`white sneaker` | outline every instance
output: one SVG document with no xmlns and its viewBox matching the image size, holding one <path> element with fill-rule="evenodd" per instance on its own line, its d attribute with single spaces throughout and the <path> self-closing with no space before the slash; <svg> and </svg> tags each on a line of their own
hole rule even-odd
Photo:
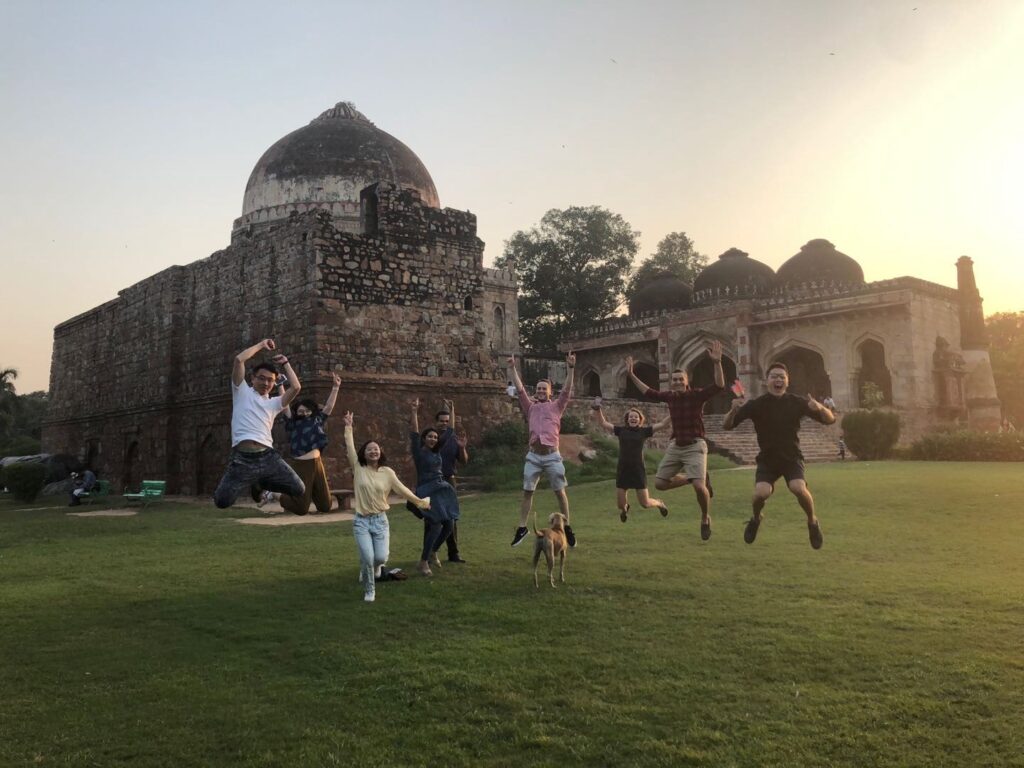
<svg viewBox="0 0 1024 768">
<path fill-rule="evenodd" d="M 273 493 L 266 490 L 261 493 L 260 499 L 257 503 L 257 507 L 261 508 L 266 504 L 274 501 Z"/>
<path fill-rule="evenodd" d="M 365 593 L 364 596 L 364 601 L 367 602 L 374 602 L 375 600 L 375 594 L 373 593 Z"/>
</svg>

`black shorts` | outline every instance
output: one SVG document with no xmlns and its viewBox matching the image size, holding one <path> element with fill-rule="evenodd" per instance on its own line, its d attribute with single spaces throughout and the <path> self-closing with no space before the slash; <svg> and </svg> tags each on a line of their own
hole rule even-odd
<svg viewBox="0 0 1024 768">
<path fill-rule="evenodd" d="M 755 483 L 763 482 L 773 485 L 780 476 L 785 478 L 787 484 L 792 481 L 805 479 L 803 459 L 767 459 L 758 457 L 756 464 Z"/>
</svg>

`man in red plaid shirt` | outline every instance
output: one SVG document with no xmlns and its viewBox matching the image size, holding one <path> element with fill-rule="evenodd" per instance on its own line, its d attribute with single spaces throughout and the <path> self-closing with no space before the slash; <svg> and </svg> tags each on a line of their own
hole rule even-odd
<svg viewBox="0 0 1024 768">
<path fill-rule="evenodd" d="M 704 403 L 725 389 L 725 379 L 722 363 L 722 344 L 715 340 L 708 348 L 708 354 L 714 365 L 714 385 L 699 389 L 689 389 L 687 372 L 679 369 L 672 371 L 670 389 L 667 393 L 650 388 L 634 374 L 632 357 L 626 357 L 625 362 L 628 374 L 644 398 L 667 402 L 673 427 L 672 442 L 668 447 L 657 471 L 654 486 L 659 490 L 668 490 L 692 483 L 701 512 L 701 539 L 707 541 L 711 535 L 709 508 L 712 493 L 707 472 L 707 448 L 703 418 Z"/>
</svg>

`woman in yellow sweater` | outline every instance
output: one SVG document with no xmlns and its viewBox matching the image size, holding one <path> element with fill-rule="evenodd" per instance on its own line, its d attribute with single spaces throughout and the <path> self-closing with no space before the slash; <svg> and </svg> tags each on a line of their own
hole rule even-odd
<svg viewBox="0 0 1024 768">
<path fill-rule="evenodd" d="M 353 412 L 346 412 L 344 416 L 344 436 L 348 458 L 353 471 L 354 493 L 354 509 L 353 532 L 359 553 L 361 566 L 361 577 L 364 587 L 364 600 L 372 603 L 375 599 L 375 578 L 389 557 L 389 524 L 387 516 L 389 493 L 394 492 L 421 509 L 430 509 L 430 498 L 420 498 L 400 482 L 392 468 L 386 466 L 386 457 L 376 441 L 367 441 L 356 451 L 353 438 Z"/>
</svg>

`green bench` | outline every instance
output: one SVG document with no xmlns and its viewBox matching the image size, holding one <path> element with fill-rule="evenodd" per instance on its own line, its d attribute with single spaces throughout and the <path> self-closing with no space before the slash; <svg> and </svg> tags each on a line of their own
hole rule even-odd
<svg viewBox="0 0 1024 768">
<path fill-rule="evenodd" d="M 80 495 L 80 498 L 83 503 L 90 503 L 97 500 L 104 500 L 109 496 L 111 489 L 111 485 L 109 481 L 105 480 L 97 480 L 95 484 L 91 490 Z"/>
<path fill-rule="evenodd" d="M 144 506 L 152 502 L 163 498 L 166 487 L 166 481 L 161 481 L 143 480 L 139 492 L 135 493 L 126 492 L 122 496 L 129 501 L 141 501 Z"/>
</svg>

